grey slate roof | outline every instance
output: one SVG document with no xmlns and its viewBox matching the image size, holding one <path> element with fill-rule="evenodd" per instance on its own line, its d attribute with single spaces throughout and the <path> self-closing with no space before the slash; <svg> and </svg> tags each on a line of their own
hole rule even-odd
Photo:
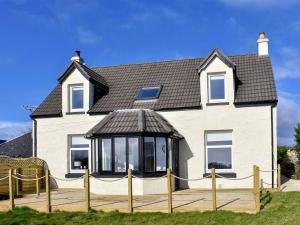
<svg viewBox="0 0 300 225">
<path fill-rule="evenodd" d="M 132 110 L 120 110 L 114 111 L 110 113 L 86 134 L 87 137 L 93 137 L 101 135 L 114 134 L 121 134 L 136 133 L 149 133 L 153 134 L 154 133 L 165 134 L 179 138 L 183 138 L 174 127 L 162 116 L 153 110 L 137 109 Z"/>
<path fill-rule="evenodd" d="M 146 108 L 156 110 L 169 110 L 185 108 L 200 108 L 201 104 L 200 99 L 200 81 L 198 73 L 198 68 L 205 59 L 201 58 L 135 64 L 91 68 L 105 80 L 109 88 L 108 94 L 100 98 L 90 110 L 89 113 L 106 113 L 120 109 L 133 109 Z M 277 103 L 277 97 L 275 84 L 270 57 L 268 56 L 259 56 L 255 54 L 248 54 L 246 55 L 226 56 L 230 61 L 236 65 L 236 95 L 235 104 Z M 47 116 L 51 114 L 56 115 L 61 114 L 61 87 L 58 86 L 39 107 L 31 116 Z M 136 96 L 142 87 L 158 86 L 163 85 L 159 98 L 154 101 L 135 101 Z"/>
<path fill-rule="evenodd" d="M 39 106 L 31 115 L 31 117 L 38 117 L 43 116 L 41 117 L 54 116 L 61 116 L 62 112 L 62 85 L 60 84 L 58 84 L 55 88 L 46 98 Z"/>
<path fill-rule="evenodd" d="M 32 133 L 30 132 L 11 140 L 4 143 L 0 144 L 0 155 L 4 156 L 15 157 L 24 157 L 22 158 L 32 157 L 32 143 Z"/>
</svg>

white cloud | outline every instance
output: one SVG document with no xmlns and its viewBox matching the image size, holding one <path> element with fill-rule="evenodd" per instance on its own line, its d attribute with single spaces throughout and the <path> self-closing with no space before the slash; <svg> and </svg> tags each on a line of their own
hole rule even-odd
<svg viewBox="0 0 300 225">
<path fill-rule="evenodd" d="M 30 122 L 18 122 L 4 121 L 0 121 L 0 139 L 7 140 L 8 140 L 12 139 L 23 134 L 30 131 L 32 127 L 32 123 Z"/>
<path fill-rule="evenodd" d="M 284 59 L 285 60 L 281 60 L 274 66 L 274 70 L 276 77 L 276 79 L 293 78 L 300 78 L 300 66 L 299 68 L 300 62 L 300 56 L 299 52 L 296 48 L 288 47 L 284 47 L 279 50 L 280 55 L 280 59 Z"/>
<path fill-rule="evenodd" d="M 102 41 L 102 37 L 94 33 L 90 30 L 83 28 L 85 27 L 79 26 L 77 29 L 77 33 L 79 41 L 84 44 L 93 44 L 98 43 L 101 39 Z"/>
<path fill-rule="evenodd" d="M 218 0 L 228 5 L 236 7 L 240 7 L 245 6 L 250 7 L 265 8 L 275 6 L 290 6 L 296 4 L 300 2 L 300 0 Z"/>
<path fill-rule="evenodd" d="M 296 125 L 300 120 L 300 105 L 290 98 L 287 97 L 290 96 L 294 96 L 296 95 L 286 92 L 282 95 L 281 96 L 282 92 L 279 92 L 278 115 L 278 144 L 281 145 L 286 145 L 293 146 L 294 144 L 294 129 Z"/>
</svg>

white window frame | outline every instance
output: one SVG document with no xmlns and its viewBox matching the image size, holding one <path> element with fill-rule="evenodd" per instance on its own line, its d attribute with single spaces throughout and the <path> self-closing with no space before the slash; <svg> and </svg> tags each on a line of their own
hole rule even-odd
<svg viewBox="0 0 300 225">
<path fill-rule="evenodd" d="M 227 95 L 226 78 L 225 73 L 222 73 L 218 74 L 209 74 L 208 77 L 208 99 L 209 103 L 220 103 L 227 102 Z M 224 80 L 224 99 L 211 99 L 211 80 Z"/>
<path fill-rule="evenodd" d="M 72 169 L 72 151 L 88 150 L 86 151 L 88 151 L 88 158 L 89 156 L 88 163 L 88 169 L 90 170 L 91 163 L 90 162 L 90 153 L 91 145 L 89 141 L 89 147 L 85 148 L 74 148 L 70 147 L 72 146 L 72 137 L 76 136 L 79 137 L 84 137 L 84 135 L 70 135 L 69 138 L 70 145 L 69 148 L 69 163 L 70 173 L 84 173 L 85 171 L 85 169 Z"/>
<path fill-rule="evenodd" d="M 221 172 L 225 173 L 228 172 L 232 172 L 234 171 L 233 154 L 233 131 L 231 130 L 220 130 L 216 131 L 205 131 L 205 160 L 206 160 L 205 164 L 205 168 L 207 173 L 211 173 L 211 169 L 208 168 L 208 148 L 226 148 L 231 147 L 231 169 L 215 169 L 216 172 Z M 213 133 L 223 133 L 221 132 L 226 133 L 231 132 L 232 139 L 231 137 L 232 144 L 230 145 L 212 145 L 208 146 L 207 143 L 207 135 Z"/>
<path fill-rule="evenodd" d="M 69 95 L 70 97 L 69 102 L 70 112 L 83 112 L 84 110 L 84 89 L 83 84 L 78 84 L 74 85 L 71 85 L 70 87 L 70 91 Z M 83 106 L 82 108 L 78 108 L 74 109 L 72 108 L 73 104 L 73 89 L 77 88 L 75 89 L 81 89 L 83 92 Z"/>
</svg>

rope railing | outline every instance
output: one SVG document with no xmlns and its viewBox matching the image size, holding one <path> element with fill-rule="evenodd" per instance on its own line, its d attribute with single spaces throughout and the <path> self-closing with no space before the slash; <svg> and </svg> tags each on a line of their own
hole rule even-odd
<svg viewBox="0 0 300 225">
<path fill-rule="evenodd" d="M 227 177 L 217 174 L 216 175 L 217 177 L 229 180 L 243 180 L 253 177 L 253 174 L 250 175 L 245 177 L 239 178 L 231 178 Z"/>
<path fill-rule="evenodd" d="M 258 170 L 261 172 L 266 172 L 264 173 L 270 172 L 274 172 L 278 170 L 276 169 L 272 169 L 274 170 Z"/>
<path fill-rule="evenodd" d="M 153 177 L 155 178 L 151 177 L 153 178 L 145 177 L 140 177 L 133 175 L 132 176 L 132 177 L 137 179 L 144 180 L 144 179 L 151 180 L 157 180 L 167 177 L 167 175 L 165 175 L 158 177 Z"/>
<path fill-rule="evenodd" d="M 16 173 L 17 176 L 24 177 L 34 177 L 37 175 L 35 174 L 25 175 L 18 173 Z"/>
<path fill-rule="evenodd" d="M 76 178 L 62 178 L 56 177 L 50 174 L 49 176 L 57 180 L 62 181 L 72 181 L 79 180 L 84 178 L 84 175 L 81 176 Z"/>
<path fill-rule="evenodd" d="M 120 181 L 120 180 L 128 178 L 128 175 L 126 175 L 123 177 L 115 179 L 111 179 L 107 180 L 109 179 L 104 179 L 97 177 L 96 177 L 92 175 L 90 177 L 94 178 L 93 179 L 105 182 L 113 182 Z"/>
<path fill-rule="evenodd" d="M 1 181 L 9 178 L 9 176 L 4 176 L 6 177 L 1 177 L 0 180 Z"/>
<path fill-rule="evenodd" d="M 273 184 L 262 181 L 262 184 L 267 184 L 265 185 L 273 186 L 271 185 Z"/>
<path fill-rule="evenodd" d="M 17 176 L 13 175 L 12 176 L 12 177 L 18 180 L 25 181 L 35 181 L 40 180 L 45 178 L 45 176 L 40 177 L 36 178 L 29 179 L 25 178 L 21 178 Z"/>
<path fill-rule="evenodd" d="M 184 178 L 180 177 L 173 174 L 172 175 L 173 177 L 180 180 L 187 181 L 198 181 L 211 177 L 211 175 L 210 174 L 201 178 L 190 178 L 192 179 Z"/>
</svg>

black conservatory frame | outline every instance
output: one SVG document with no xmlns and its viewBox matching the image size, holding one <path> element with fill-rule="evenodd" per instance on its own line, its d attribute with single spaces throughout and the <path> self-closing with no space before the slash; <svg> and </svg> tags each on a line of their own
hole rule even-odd
<svg viewBox="0 0 300 225">
<path fill-rule="evenodd" d="M 165 134 L 153 133 L 147 133 L 143 134 L 139 133 L 135 134 L 133 133 L 131 134 L 120 134 L 102 135 L 94 138 L 98 138 L 98 164 L 97 166 L 98 172 L 93 174 L 97 177 L 120 177 L 126 175 L 128 170 L 129 164 L 129 155 L 128 148 L 129 150 L 128 138 L 138 138 L 139 148 L 138 146 L 139 152 L 139 171 L 133 170 L 132 173 L 137 176 L 144 177 L 150 177 L 161 176 L 167 173 L 167 168 L 169 168 L 169 152 L 170 148 L 169 143 L 169 139 L 177 139 Z M 154 141 L 155 151 L 156 153 L 156 138 L 160 137 L 164 137 L 166 142 L 166 170 L 162 171 L 146 172 L 145 169 L 145 162 L 144 153 L 145 149 L 144 140 L 145 137 L 154 137 Z M 122 138 L 120 137 L 126 138 L 126 172 L 115 172 L 115 150 L 114 139 L 117 138 Z M 112 152 L 111 159 L 112 166 L 110 171 L 102 171 L 102 139 L 111 139 L 111 144 Z M 154 168 L 156 169 L 156 159 L 157 155 L 155 152 Z M 173 158 L 172 161 L 173 163 Z"/>
</svg>

